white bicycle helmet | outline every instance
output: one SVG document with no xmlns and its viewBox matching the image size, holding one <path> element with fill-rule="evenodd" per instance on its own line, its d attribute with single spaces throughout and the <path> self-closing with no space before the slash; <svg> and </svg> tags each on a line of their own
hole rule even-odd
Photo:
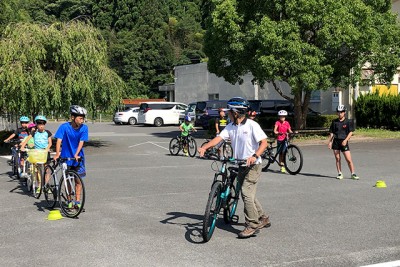
<svg viewBox="0 0 400 267">
<path fill-rule="evenodd" d="M 285 110 L 281 110 L 279 111 L 278 112 L 278 116 L 287 116 L 288 114 L 289 113 Z"/>
<path fill-rule="evenodd" d="M 237 97 L 230 99 L 227 103 L 227 107 L 228 109 L 241 114 L 246 114 L 248 110 L 249 106 L 249 104 L 247 100 L 243 98 L 239 97 Z"/>
<path fill-rule="evenodd" d="M 74 105 L 70 106 L 70 113 L 71 115 L 80 116 L 86 116 L 87 114 L 87 110 L 84 108 L 77 105 Z"/>
<path fill-rule="evenodd" d="M 346 108 L 344 105 L 338 105 L 336 109 L 337 112 L 344 112 L 342 111 L 346 112 L 347 109 Z"/>
</svg>

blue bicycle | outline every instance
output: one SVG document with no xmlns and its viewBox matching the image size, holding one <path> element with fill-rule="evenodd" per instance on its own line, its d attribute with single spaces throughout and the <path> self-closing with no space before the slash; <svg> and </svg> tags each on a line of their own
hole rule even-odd
<svg viewBox="0 0 400 267">
<path fill-rule="evenodd" d="M 223 164 L 218 168 L 218 162 L 220 161 L 214 161 L 212 165 L 217 167 L 217 168 L 212 168 L 216 171 L 207 203 L 203 221 L 203 225 L 202 234 L 204 242 L 208 242 L 211 238 L 215 229 L 217 218 L 223 208 L 223 216 L 225 223 L 229 224 L 233 221 L 238 221 L 239 217 L 235 214 L 241 190 L 241 181 L 237 178 L 239 174 L 243 175 L 250 170 L 245 165 L 247 160 L 241 160 L 225 159 L 219 162 Z M 236 166 L 227 167 L 227 164 L 232 164 Z"/>
</svg>

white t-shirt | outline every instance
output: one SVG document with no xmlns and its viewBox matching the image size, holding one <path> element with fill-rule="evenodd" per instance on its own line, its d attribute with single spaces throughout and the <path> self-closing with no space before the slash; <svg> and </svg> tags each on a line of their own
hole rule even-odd
<svg viewBox="0 0 400 267">
<path fill-rule="evenodd" d="M 252 156 L 256 152 L 259 147 L 259 142 L 262 140 L 267 138 L 267 136 L 261 128 L 258 123 L 250 119 L 244 119 L 240 126 L 233 123 L 228 124 L 223 131 L 221 131 L 219 136 L 226 140 L 230 139 L 234 154 L 234 159 L 246 159 Z M 261 157 L 259 157 L 256 162 L 256 164 L 260 164 L 262 161 Z"/>
</svg>

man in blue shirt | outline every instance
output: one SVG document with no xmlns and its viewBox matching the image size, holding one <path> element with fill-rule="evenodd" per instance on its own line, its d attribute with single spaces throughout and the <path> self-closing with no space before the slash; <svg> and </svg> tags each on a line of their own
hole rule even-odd
<svg viewBox="0 0 400 267">
<path fill-rule="evenodd" d="M 69 122 L 63 123 L 58 129 L 55 135 L 56 140 L 57 138 L 56 147 L 56 154 L 54 157 L 55 160 L 61 156 L 61 158 L 75 158 L 75 160 L 67 161 L 67 165 L 76 170 L 81 177 L 82 178 L 86 176 L 85 161 L 84 157 L 83 144 L 88 141 L 88 129 L 87 125 L 83 124 L 87 113 L 86 109 L 77 105 L 73 105 L 70 107 L 71 121 Z M 75 205 L 80 206 L 80 194 L 77 194 L 75 203 L 69 203 L 71 207 Z M 76 192 L 80 192 L 82 187 L 79 181 L 76 181 Z M 81 159 L 80 163 L 77 159 Z"/>
</svg>

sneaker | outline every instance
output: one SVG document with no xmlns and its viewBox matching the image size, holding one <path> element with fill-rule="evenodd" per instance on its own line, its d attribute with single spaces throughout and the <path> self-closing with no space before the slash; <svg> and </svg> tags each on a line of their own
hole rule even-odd
<svg viewBox="0 0 400 267">
<path fill-rule="evenodd" d="M 286 170 L 284 166 L 282 166 L 280 171 L 282 172 L 280 173 L 286 173 Z"/>
<path fill-rule="evenodd" d="M 184 154 L 187 158 L 189 155 L 187 151 L 185 151 Z"/>
<path fill-rule="evenodd" d="M 250 237 L 256 233 L 257 233 L 258 229 L 257 228 L 253 228 L 249 226 L 247 226 L 243 231 L 238 234 L 238 237 L 241 238 L 246 238 Z"/>
<path fill-rule="evenodd" d="M 357 180 L 360 178 L 354 173 L 353 173 L 351 177 L 352 179 Z"/>
<path fill-rule="evenodd" d="M 68 209 L 72 209 L 73 207 L 73 203 L 72 202 L 68 202 Z"/>
<path fill-rule="evenodd" d="M 264 215 L 259 218 L 259 222 L 260 222 L 258 227 L 257 228 L 257 229 L 261 229 L 265 227 L 267 228 L 271 226 L 271 224 L 268 216 Z"/>
<path fill-rule="evenodd" d="M 343 179 L 343 174 L 341 173 L 339 173 L 336 178 L 340 180 Z"/>
<path fill-rule="evenodd" d="M 39 194 L 41 192 L 41 188 L 39 187 L 37 187 L 36 190 L 36 194 Z"/>
<path fill-rule="evenodd" d="M 77 201 L 76 200 L 75 205 L 77 208 L 78 209 L 82 208 L 81 207 L 81 203 Z"/>
</svg>

